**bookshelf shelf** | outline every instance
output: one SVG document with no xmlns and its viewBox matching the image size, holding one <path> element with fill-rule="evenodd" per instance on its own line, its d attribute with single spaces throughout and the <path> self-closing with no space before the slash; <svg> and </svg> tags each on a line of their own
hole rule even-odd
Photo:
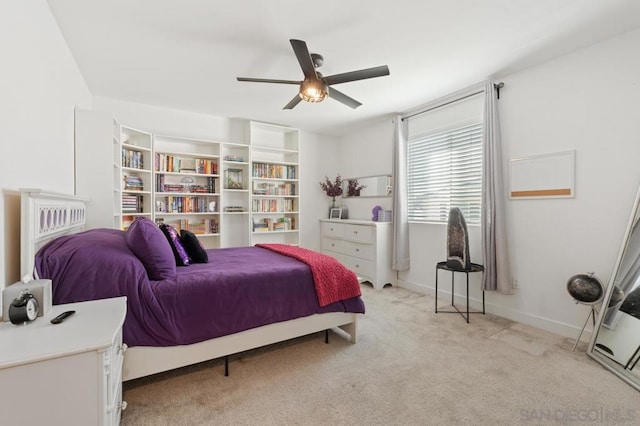
<svg viewBox="0 0 640 426">
<path fill-rule="evenodd" d="M 299 214 L 299 212 L 297 211 L 288 211 L 268 212 L 263 212 L 255 211 L 253 212 L 252 212 L 254 216 L 257 215 L 276 215 L 280 216 L 288 214 Z"/>
<path fill-rule="evenodd" d="M 224 163 L 229 166 L 236 165 L 240 166 L 247 165 L 250 163 L 246 161 L 224 160 L 223 160 Z"/>
<path fill-rule="evenodd" d="M 216 216 L 220 215 L 220 212 L 186 212 L 182 213 L 178 212 L 170 212 L 172 213 L 164 212 L 155 212 L 155 216 L 157 217 L 170 216 Z"/>
<path fill-rule="evenodd" d="M 300 231 L 296 230 L 286 230 L 284 231 L 256 231 L 252 232 L 253 235 L 257 235 L 274 234 L 296 234 Z"/>
<path fill-rule="evenodd" d="M 213 177 L 218 178 L 221 176 L 218 174 L 211 174 L 197 173 L 177 172 L 157 171 L 153 172 L 157 175 L 161 174 L 164 175 L 174 176 L 193 177 Z"/>
<path fill-rule="evenodd" d="M 259 177 L 255 176 L 251 178 L 253 181 L 278 182 L 299 182 L 299 179 L 293 179 L 279 178 L 275 178 Z"/>
<path fill-rule="evenodd" d="M 151 152 L 151 148 L 150 147 L 146 147 L 123 142 L 122 144 L 122 148 L 125 149 L 143 152 Z"/>
<path fill-rule="evenodd" d="M 218 193 L 210 193 L 188 192 L 157 192 L 156 190 L 155 194 L 157 195 L 166 196 L 198 196 L 211 197 L 215 197 L 221 195 Z"/>
<path fill-rule="evenodd" d="M 273 198 L 273 199 L 294 198 L 299 198 L 299 196 L 297 195 L 272 195 L 252 194 L 253 199 L 269 199 Z"/>
<path fill-rule="evenodd" d="M 295 149 L 288 149 L 272 147 L 260 146 L 258 145 L 254 147 L 255 152 L 256 151 L 267 152 L 273 152 L 289 154 L 297 154 L 299 150 Z"/>
</svg>

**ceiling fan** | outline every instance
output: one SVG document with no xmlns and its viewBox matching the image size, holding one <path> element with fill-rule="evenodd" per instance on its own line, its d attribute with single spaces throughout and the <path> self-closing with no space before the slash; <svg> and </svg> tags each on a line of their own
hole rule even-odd
<svg viewBox="0 0 640 426">
<path fill-rule="evenodd" d="M 304 75 L 303 81 L 237 77 L 237 81 L 285 84 L 295 84 L 300 86 L 299 93 L 282 109 L 292 109 L 302 100 L 309 102 L 321 102 L 328 96 L 354 109 L 363 104 L 329 86 L 342 83 L 390 75 L 389 70 L 386 65 L 338 74 L 325 77 L 315 69 L 322 65 L 324 61 L 322 55 L 310 53 L 305 42 L 301 40 L 291 39 L 290 42 Z"/>
</svg>

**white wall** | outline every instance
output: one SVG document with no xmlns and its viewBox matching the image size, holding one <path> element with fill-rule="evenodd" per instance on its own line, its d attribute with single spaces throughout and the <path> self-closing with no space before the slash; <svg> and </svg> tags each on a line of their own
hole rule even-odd
<svg viewBox="0 0 640 426">
<path fill-rule="evenodd" d="M 344 179 L 380 175 L 391 175 L 393 150 L 392 144 L 393 132 L 392 115 L 378 122 L 371 123 L 365 127 L 356 132 L 340 138 L 337 158 L 338 162 L 338 171 Z M 372 208 L 378 204 L 388 211 L 393 206 L 391 197 L 352 198 L 354 197 L 339 200 L 343 206 L 349 208 L 349 218 L 370 220 Z M 336 175 L 329 175 L 331 179 Z"/>
<path fill-rule="evenodd" d="M 3 154 L 0 158 L 0 182 L 2 189 L 0 200 L 0 222 L 2 226 L 0 234 L 0 288 L 19 279 L 20 200 L 18 189 L 26 187 L 41 188 L 58 192 L 73 193 L 73 141 L 73 111 L 75 106 L 91 107 L 91 95 L 72 57 L 45 0 L 0 1 L 0 50 L 2 54 L 2 67 L 0 71 L 0 142 Z"/>
<path fill-rule="evenodd" d="M 576 273 L 595 272 L 606 284 L 610 278 L 637 189 L 640 184 L 640 126 L 638 101 L 640 97 L 640 57 L 637 53 L 640 37 L 638 30 L 574 52 L 547 63 L 495 79 L 506 82 L 499 102 L 506 174 L 510 158 L 576 149 L 576 197 L 572 199 L 538 200 L 507 200 L 512 268 L 520 287 L 511 297 L 487 292 L 487 308 L 489 312 L 566 335 L 575 337 L 587 316 L 588 307 L 574 305 L 566 290 L 567 279 Z M 372 174 L 391 170 L 392 122 L 386 118 L 378 125 L 342 138 L 340 155 L 343 173 Z M 412 224 L 411 229 L 411 270 L 399 274 L 400 284 L 419 291 L 433 292 L 435 264 L 445 257 L 446 225 Z M 479 227 L 470 226 L 472 260 L 478 262 L 481 258 Z M 472 299 L 480 305 L 479 278 L 473 277 L 471 288 Z M 449 276 L 442 275 L 440 279 L 449 287 Z"/>
<path fill-rule="evenodd" d="M 95 97 L 93 103 L 94 109 L 111 113 L 122 124 L 159 134 L 233 142 L 247 142 L 246 121 L 189 112 L 99 97 Z M 321 190 L 318 184 L 325 173 L 335 173 L 336 165 L 325 153 L 336 151 L 337 143 L 335 138 L 322 136 L 302 131 L 300 147 L 301 210 L 300 219 L 300 245 L 319 250 L 319 219 L 325 217 L 329 204 L 325 208 Z"/>
</svg>

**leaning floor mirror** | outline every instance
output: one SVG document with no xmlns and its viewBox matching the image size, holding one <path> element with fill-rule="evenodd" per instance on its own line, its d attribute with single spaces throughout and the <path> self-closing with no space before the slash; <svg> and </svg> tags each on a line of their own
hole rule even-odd
<svg viewBox="0 0 640 426">
<path fill-rule="evenodd" d="M 590 356 L 634 387 L 640 391 L 640 222 L 640 189 L 637 195 L 612 277 L 609 283 L 593 334 L 589 344 L 588 351 Z"/>
</svg>

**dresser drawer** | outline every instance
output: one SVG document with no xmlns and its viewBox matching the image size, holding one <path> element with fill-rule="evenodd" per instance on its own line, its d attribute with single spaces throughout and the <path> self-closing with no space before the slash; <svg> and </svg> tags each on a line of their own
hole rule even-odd
<svg viewBox="0 0 640 426">
<path fill-rule="evenodd" d="M 105 416 L 104 421 L 104 425 L 115 426 L 120 425 L 122 413 L 126 408 L 127 404 L 126 402 L 122 400 L 122 382 L 120 382 L 116 390 L 115 398 L 110 404 L 106 406 L 106 411 L 102 414 Z"/>
<path fill-rule="evenodd" d="M 345 251 L 343 246 L 345 242 L 343 240 L 324 237 L 322 239 L 321 247 L 323 251 L 327 251 L 340 253 L 344 253 Z"/>
<path fill-rule="evenodd" d="M 327 222 L 323 222 L 321 225 L 321 235 L 328 237 L 340 238 L 344 237 L 344 224 L 339 223 Z"/>
<path fill-rule="evenodd" d="M 350 241 L 343 241 L 341 252 L 348 255 L 357 257 L 362 259 L 374 261 L 374 247 L 372 244 L 368 244 L 358 243 Z"/>
<path fill-rule="evenodd" d="M 374 234 L 372 226 L 360 225 L 344 224 L 344 238 L 353 241 L 361 242 L 366 243 L 374 243 Z"/>
<path fill-rule="evenodd" d="M 122 382 L 122 369 L 124 354 L 126 347 L 122 342 L 122 329 L 119 329 L 113 344 L 107 351 L 103 353 L 105 360 L 104 362 L 107 388 L 107 396 L 106 405 L 112 405 L 115 400 L 115 397 Z"/>
<path fill-rule="evenodd" d="M 342 256 L 340 260 L 349 269 L 353 271 L 360 277 L 371 278 L 374 274 L 374 265 L 372 261 L 356 258 L 348 256 Z"/>
</svg>

